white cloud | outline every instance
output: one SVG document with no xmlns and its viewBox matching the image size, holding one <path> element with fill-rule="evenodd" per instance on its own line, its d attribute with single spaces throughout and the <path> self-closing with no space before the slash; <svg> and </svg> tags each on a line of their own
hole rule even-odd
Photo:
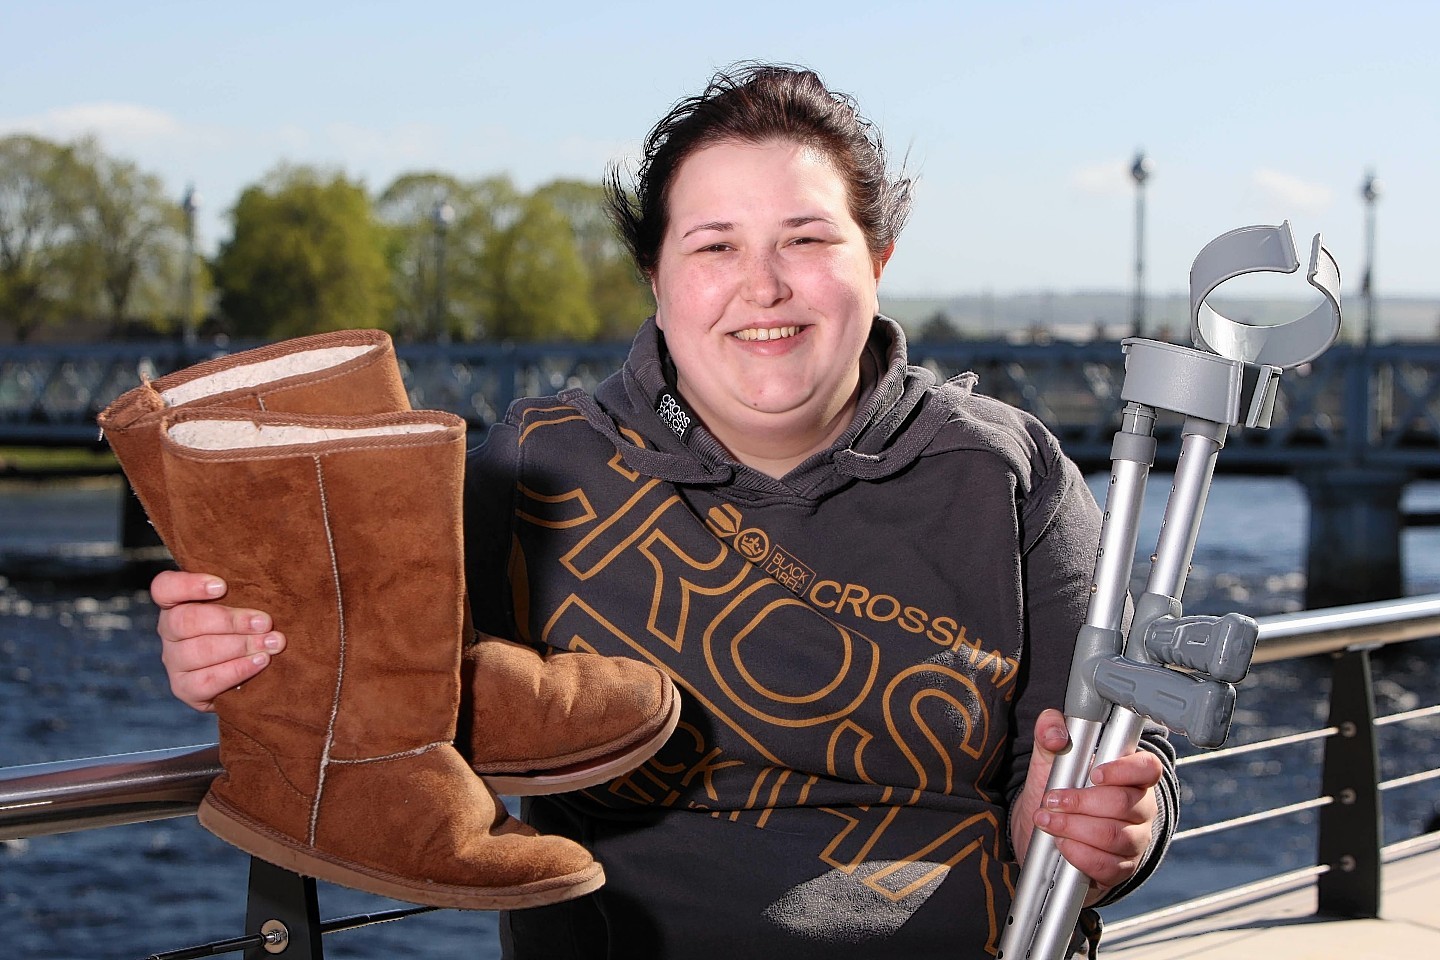
<svg viewBox="0 0 1440 960">
<path fill-rule="evenodd" d="M 171 115 L 156 109 L 136 104 L 113 102 L 93 102 L 58 108 L 36 115 L 14 118 L 0 118 L 0 130 L 32 133 L 54 139 L 67 140 L 86 135 L 94 135 L 104 140 L 116 140 L 130 143 L 160 139 L 172 139 L 181 133 L 181 124 Z"/>
<path fill-rule="evenodd" d="M 1328 207 L 1332 200 L 1332 191 L 1327 187 L 1309 182 L 1268 168 L 1259 168 L 1251 174 L 1251 184 L 1265 201 L 1272 202 L 1286 209 L 1291 209 L 1307 213 L 1318 213 Z"/>
</svg>

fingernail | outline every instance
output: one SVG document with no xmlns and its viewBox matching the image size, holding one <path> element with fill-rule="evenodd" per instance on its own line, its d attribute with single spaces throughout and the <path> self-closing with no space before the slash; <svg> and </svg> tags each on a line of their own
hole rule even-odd
<svg viewBox="0 0 1440 960">
<path fill-rule="evenodd" d="M 268 629 L 268 623 L 266 617 L 260 615 L 256 615 L 251 618 L 249 622 L 250 628 L 254 631 L 263 631 Z"/>
<path fill-rule="evenodd" d="M 252 663 L 257 666 L 264 666 L 268 663 L 269 655 L 265 653 L 259 653 L 252 657 Z"/>
<path fill-rule="evenodd" d="M 1091 779 L 1094 784 L 1103 784 L 1105 779 L 1104 767 L 1096 767 L 1091 774 Z"/>
<path fill-rule="evenodd" d="M 1037 827 L 1044 828 L 1048 827 L 1051 822 L 1051 815 L 1047 812 L 1042 810 L 1036 812 L 1034 819 L 1034 823 Z"/>
<path fill-rule="evenodd" d="M 209 596 L 217 597 L 223 594 L 225 590 L 225 585 L 222 581 L 216 580 L 210 580 L 205 585 L 205 591 Z"/>
<path fill-rule="evenodd" d="M 1059 810 L 1062 805 L 1062 797 L 1057 793 L 1051 793 L 1045 794 L 1044 801 L 1045 807 L 1052 810 Z"/>
<path fill-rule="evenodd" d="M 264 637 L 263 644 L 267 651 L 274 652 L 280 650 L 282 643 L 282 639 L 278 634 L 272 633 Z"/>
</svg>

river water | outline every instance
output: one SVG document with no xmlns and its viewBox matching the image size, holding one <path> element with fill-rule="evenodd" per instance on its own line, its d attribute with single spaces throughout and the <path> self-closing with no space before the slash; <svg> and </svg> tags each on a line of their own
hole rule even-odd
<svg viewBox="0 0 1440 960">
<path fill-rule="evenodd" d="M 117 587 L 112 579 L 64 580 L 15 574 L 0 579 L 0 767 L 215 741 L 214 722 L 171 699 L 156 652 L 155 613 L 141 584 Z M 0 954 L 49 960 L 121 960 L 240 935 L 243 927 L 247 859 L 186 818 L 0 844 Z M 1303 554 L 1307 514 L 1303 493 L 1290 479 L 1218 477 L 1214 483 L 1185 599 L 1187 612 L 1269 614 L 1300 609 L 1304 589 Z M 1158 874 L 1141 891 L 1109 913 L 1115 917 L 1314 862 L 1314 814 L 1175 845 Z M 75 558 L 104 554 L 116 537 L 118 482 L 95 481 L 76 486 L 0 486 L 0 553 L 39 555 L 64 543 Z M 1315 796 L 1319 789 L 1316 745 L 1184 768 L 1184 827 Z M 493 914 L 444 911 L 326 938 L 327 958 L 408 957 L 487 960 L 498 956 Z M 1315 659 L 1257 667 L 1241 686 L 1232 745 L 1321 725 L 1329 662 Z M 1382 714 L 1440 701 L 1440 641 L 1424 641 L 1375 659 L 1378 707 Z M 1383 778 L 1440 764 L 1440 720 L 1382 728 Z M 1436 813 L 1440 793 L 1432 782 L 1386 794 L 1386 842 L 1419 833 Z M 1440 592 L 1440 529 L 1416 529 L 1405 534 L 1406 593 Z M 323 918 L 365 913 L 401 905 L 322 883 L 320 897 Z M 1168 482 L 1155 477 L 1142 519 L 1141 553 L 1154 543 Z M 1440 508 L 1440 485 L 1415 485 L 1408 507 Z"/>
</svg>

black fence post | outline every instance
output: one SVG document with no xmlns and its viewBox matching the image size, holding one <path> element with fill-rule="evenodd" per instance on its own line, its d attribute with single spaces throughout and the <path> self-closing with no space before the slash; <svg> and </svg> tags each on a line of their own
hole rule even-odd
<svg viewBox="0 0 1440 960">
<path fill-rule="evenodd" d="M 1322 793 L 1333 801 L 1320 810 L 1317 863 L 1330 867 L 1318 880 L 1318 913 L 1343 918 L 1376 918 L 1380 911 L 1382 829 L 1374 703 L 1368 649 L 1356 648 L 1333 655 L 1329 724 L 1339 730 L 1327 739 L 1323 758 Z"/>
<path fill-rule="evenodd" d="M 295 874 L 252 856 L 245 928 L 247 934 L 267 937 L 267 943 L 246 949 L 243 960 L 264 960 L 281 953 L 288 960 L 323 960 L 322 934 L 315 880 Z"/>
</svg>

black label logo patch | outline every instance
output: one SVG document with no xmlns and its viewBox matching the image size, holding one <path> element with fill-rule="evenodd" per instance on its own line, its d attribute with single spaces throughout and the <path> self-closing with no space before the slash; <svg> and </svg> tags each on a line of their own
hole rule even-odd
<svg viewBox="0 0 1440 960">
<path fill-rule="evenodd" d="M 658 416 L 682 441 L 686 441 L 694 422 L 693 416 L 676 395 L 668 391 L 664 391 L 659 396 L 656 403 L 655 411 Z"/>
</svg>

